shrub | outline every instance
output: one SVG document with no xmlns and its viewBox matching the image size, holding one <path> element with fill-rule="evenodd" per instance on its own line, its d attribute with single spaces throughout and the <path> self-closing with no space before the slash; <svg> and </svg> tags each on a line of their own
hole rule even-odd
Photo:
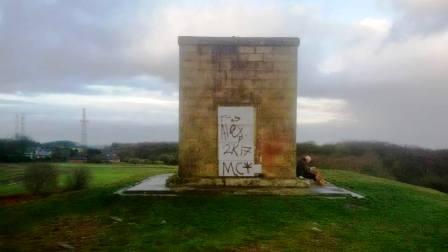
<svg viewBox="0 0 448 252">
<path fill-rule="evenodd" d="M 129 163 L 136 164 L 144 164 L 145 162 L 145 160 L 144 159 L 136 158 L 130 158 L 126 161 Z"/>
<path fill-rule="evenodd" d="M 144 164 L 154 164 L 154 161 L 153 161 L 149 159 L 145 159 L 144 162 Z"/>
<path fill-rule="evenodd" d="M 67 183 L 66 185 L 68 190 L 79 190 L 87 188 L 91 179 L 91 173 L 89 169 L 83 168 L 74 168 L 67 178 Z"/>
<path fill-rule="evenodd" d="M 416 184 L 419 184 L 423 186 L 433 188 L 440 191 L 444 192 L 448 192 L 448 184 L 445 182 L 448 181 L 448 176 L 446 177 L 437 176 L 433 175 L 427 175 L 429 176 L 425 176 L 419 179 Z"/>
<path fill-rule="evenodd" d="M 171 176 L 166 180 L 166 186 L 169 187 L 173 187 L 178 186 L 186 182 L 185 180 L 178 176 L 178 174 L 175 174 Z"/>
<path fill-rule="evenodd" d="M 177 155 L 175 154 L 161 154 L 163 155 L 159 155 L 161 156 L 159 157 L 161 161 L 163 161 L 164 164 L 169 165 L 176 165 L 178 164 Z"/>
<path fill-rule="evenodd" d="M 26 167 L 24 173 L 24 178 L 23 182 L 25 187 L 30 193 L 35 194 L 41 194 L 53 192 L 57 188 L 58 176 L 58 171 L 53 165 L 45 163 L 34 163 L 36 164 L 31 164 Z"/>
</svg>

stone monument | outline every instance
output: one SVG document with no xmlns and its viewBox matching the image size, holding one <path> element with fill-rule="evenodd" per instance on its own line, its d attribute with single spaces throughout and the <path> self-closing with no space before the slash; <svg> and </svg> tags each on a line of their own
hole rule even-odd
<svg viewBox="0 0 448 252">
<path fill-rule="evenodd" d="M 225 184 L 227 180 L 255 178 L 278 179 L 295 179 L 296 149 L 297 77 L 297 51 L 300 38 L 290 37 L 196 37 L 182 36 L 178 39 L 180 50 L 179 125 L 179 176 L 184 179 L 220 179 Z"/>
</svg>

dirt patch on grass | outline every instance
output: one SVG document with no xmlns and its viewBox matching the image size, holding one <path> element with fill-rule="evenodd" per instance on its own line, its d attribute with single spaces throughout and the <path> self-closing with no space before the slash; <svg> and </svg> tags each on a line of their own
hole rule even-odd
<svg viewBox="0 0 448 252">
<path fill-rule="evenodd" d="M 272 239 L 266 240 L 261 240 L 248 245 L 244 245 L 239 247 L 226 249 L 225 251 L 244 251 L 248 252 L 271 251 L 294 251 L 298 249 L 301 251 L 338 251 L 342 249 L 340 240 L 335 236 L 334 231 L 335 233 L 334 227 L 328 226 L 324 228 L 315 223 L 308 223 L 300 227 L 290 227 L 280 231 L 272 236 Z"/>
<path fill-rule="evenodd" d="M 67 217 L 59 218 L 44 224 L 40 225 L 28 232 L 18 234 L 13 237 L 3 237 L 7 239 L 3 246 L 10 249 L 18 249 L 21 251 L 62 251 L 66 250 L 89 251 L 96 247 L 97 247 L 97 235 L 108 226 L 102 223 L 98 217 L 90 216 L 83 216 L 81 217 Z"/>
<path fill-rule="evenodd" d="M 22 203 L 28 202 L 36 199 L 40 197 L 36 196 L 22 194 L 20 195 L 1 196 L 0 197 L 0 206 L 12 206 L 17 204 Z"/>
</svg>

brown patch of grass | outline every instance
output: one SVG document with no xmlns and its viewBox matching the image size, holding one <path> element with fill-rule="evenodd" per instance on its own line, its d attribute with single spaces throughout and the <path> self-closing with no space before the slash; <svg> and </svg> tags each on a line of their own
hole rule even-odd
<svg viewBox="0 0 448 252">
<path fill-rule="evenodd" d="M 21 203 L 29 202 L 29 201 L 37 199 L 42 197 L 29 195 L 24 194 L 20 194 L 18 195 L 12 195 L 4 196 L 0 196 L 0 206 L 6 207 L 8 206 L 12 206 Z"/>
<path fill-rule="evenodd" d="M 242 247 L 228 249 L 228 251 L 245 251 L 249 252 L 270 251 L 296 251 L 296 249 L 300 247 L 300 251 L 336 251 L 341 249 L 341 241 L 335 235 L 337 227 L 335 224 L 322 227 L 318 224 L 314 223 L 308 223 L 300 227 L 291 227 L 280 231 L 269 240 L 259 241 L 253 244 L 240 246 Z M 313 231 L 313 227 L 318 229 Z"/>
<path fill-rule="evenodd" d="M 69 217 L 59 218 L 47 223 L 38 226 L 29 232 L 18 234 L 13 237 L 4 237 L 8 240 L 4 244 L 8 248 L 20 248 L 20 251 L 34 251 L 37 249 L 43 251 L 56 251 L 67 250 L 59 244 L 63 243 L 72 246 L 75 250 L 88 251 L 96 247 L 97 247 L 97 234 L 107 226 L 102 225 L 98 217 L 88 216 L 78 217 Z"/>
</svg>

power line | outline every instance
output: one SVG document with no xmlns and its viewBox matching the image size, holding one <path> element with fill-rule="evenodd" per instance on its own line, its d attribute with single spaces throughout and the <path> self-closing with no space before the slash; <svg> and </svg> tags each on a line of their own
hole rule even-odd
<svg viewBox="0 0 448 252">
<path fill-rule="evenodd" d="M 15 118 L 15 132 L 14 137 L 16 140 L 20 138 L 20 134 L 19 130 L 20 120 L 19 113 L 16 113 Z"/>
<path fill-rule="evenodd" d="M 87 124 L 88 122 L 86 118 L 86 110 L 84 107 L 82 110 L 81 128 L 81 146 L 83 147 L 87 147 Z"/>
<path fill-rule="evenodd" d="M 25 137 L 26 133 L 25 128 L 25 114 L 22 113 L 20 117 L 20 136 L 21 138 Z"/>
</svg>

